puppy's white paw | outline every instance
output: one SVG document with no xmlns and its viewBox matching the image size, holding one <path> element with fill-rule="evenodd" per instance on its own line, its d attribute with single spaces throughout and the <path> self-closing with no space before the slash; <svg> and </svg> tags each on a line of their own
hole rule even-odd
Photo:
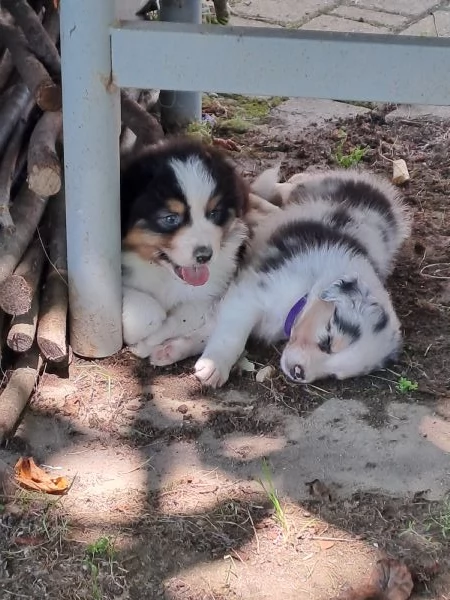
<svg viewBox="0 0 450 600">
<path fill-rule="evenodd" d="M 195 375 L 203 385 L 214 388 L 220 387 L 228 380 L 229 374 L 229 370 L 222 367 L 215 361 L 209 358 L 200 358 L 195 365 Z"/>
<path fill-rule="evenodd" d="M 162 344 L 155 346 L 150 353 L 150 363 L 154 366 L 162 367 L 171 365 L 185 357 L 181 351 L 181 347 L 180 340 L 172 339 L 174 340 L 168 340 Z"/>
<path fill-rule="evenodd" d="M 147 358 L 150 354 L 151 348 L 147 342 L 147 339 L 143 339 L 137 343 L 128 346 L 129 351 L 136 356 L 140 358 Z"/>
</svg>

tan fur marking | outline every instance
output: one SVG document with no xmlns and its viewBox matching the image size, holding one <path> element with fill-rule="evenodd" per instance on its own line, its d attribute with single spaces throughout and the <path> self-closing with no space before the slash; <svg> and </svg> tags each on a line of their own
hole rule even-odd
<svg viewBox="0 0 450 600">
<path fill-rule="evenodd" d="M 212 197 L 208 200 L 206 207 L 206 214 L 207 214 L 216 208 L 219 203 L 221 199 L 221 196 L 217 195 Z"/>
<path fill-rule="evenodd" d="M 304 348 L 305 347 L 317 346 L 317 331 L 323 328 L 330 319 L 334 309 L 334 304 L 330 302 L 326 302 L 320 299 L 316 299 L 307 311 L 294 325 L 291 336 L 291 342 Z"/>
<path fill-rule="evenodd" d="M 127 234 L 122 243 L 124 250 L 128 251 L 132 251 L 136 253 L 145 260 L 158 261 L 158 253 L 169 246 L 169 240 L 163 235 L 151 232 L 147 230 L 138 227 L 134 227 Z"/>
<path fill-rule="evenodd" d="M 335 336 L 332 341 L 331 348 L 332 353 L 338 353 L 342 351 L 348 347 L 349 345 L 349 340 L 348 336 L 338 336 L 340 337 Z"/>
<path fill-rule="evenodd" d="M 177 214 L 182 216 L 185 214 L 186 210 L 186 206 L 180 201 L 176 199 L 168 199 L 166 203 L 167 206 L 170 211 Z"/>
</svg>

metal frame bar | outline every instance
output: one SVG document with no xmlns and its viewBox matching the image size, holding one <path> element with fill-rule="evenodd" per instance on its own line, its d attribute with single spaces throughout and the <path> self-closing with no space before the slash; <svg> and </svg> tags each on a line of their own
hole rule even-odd
<svg viewBox="0 0 450 600">
<path fill-rule="evenodd" d="M 134 87 L 175 88 L 190 91 L 207 91 L 261 95 L 276 95 L 319 98 L 450 105 L 450 39 L 370 34 L 353 34 L 244 27 L 225 27 L 154 22 L 124 22 L 111 29 L 111 40 L 114 81 L 121 86 Z"/>
<path fill-rule="evenodd" d="M 122 347 L 122 303 L 120 250 L 119 167 L 120 102 L 119 88 L 111 84 L 111 60 L 109 27 L 114 21 L 114 3 L 109 0 L 61 0 L 61 37 L 65 182 L 71 343 L 74 352 L 82 356 L 101 357 L 112 355 Z"/>
</svg>

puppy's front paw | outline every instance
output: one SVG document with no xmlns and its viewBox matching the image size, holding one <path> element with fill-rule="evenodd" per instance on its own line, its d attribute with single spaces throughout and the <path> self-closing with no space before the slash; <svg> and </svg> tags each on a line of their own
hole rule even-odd
<svg viewBox="0 0 450 600">
<path fill-rule="evenodd" d="M 228 380 L 229 374 L 229 370 L 222 367 L 215 361 L 209 358 L 200 358 L 195 365 L 195 375 L 203 385 L 214 388 L 220 387 Z"/>
<path fill-rule="evenodd" d="M 136 356 L 140 358 L 147 358 L 150 354 L 151 348 L 147 342 L 147 339 L 143 339 L 137 343 L 128 346 L 129 351 Z"/>
<path fill-rule="evenodd" d="M 171 365 L 179 359 L 176 356 L 174 345 L 171 340 L 164 343 L 156 346 L 152 350 L 150 354 L 150 364 L 154 366 L 162 367 Z"/>
</svg>

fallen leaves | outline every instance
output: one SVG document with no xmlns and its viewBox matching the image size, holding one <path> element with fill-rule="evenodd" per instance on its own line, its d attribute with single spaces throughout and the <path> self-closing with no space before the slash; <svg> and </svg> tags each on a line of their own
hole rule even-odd
<svg viewBox="0 0 450 600">
<path fill-rule="evenodd" d="M 69 485 L 69 480 L 65 477 L 52 477 L 42 469 L 35 464 L 33 458 L 27 458 L 21 457 L 17 462 L 14 469 L 15 479 L 20 486 L 26 489 L 49 494 L 63 495 L 68 491 Z"/>
<path fill-rule="evenodd" d="M 226 150 L 230 151 L 239 152 L 241 151 L 241 147 L 234 141 L 230 139 L 219 138 L 217 137 L 218 138 L 213 138 L 213 145 L 218 146 Z"/>
</svg>

